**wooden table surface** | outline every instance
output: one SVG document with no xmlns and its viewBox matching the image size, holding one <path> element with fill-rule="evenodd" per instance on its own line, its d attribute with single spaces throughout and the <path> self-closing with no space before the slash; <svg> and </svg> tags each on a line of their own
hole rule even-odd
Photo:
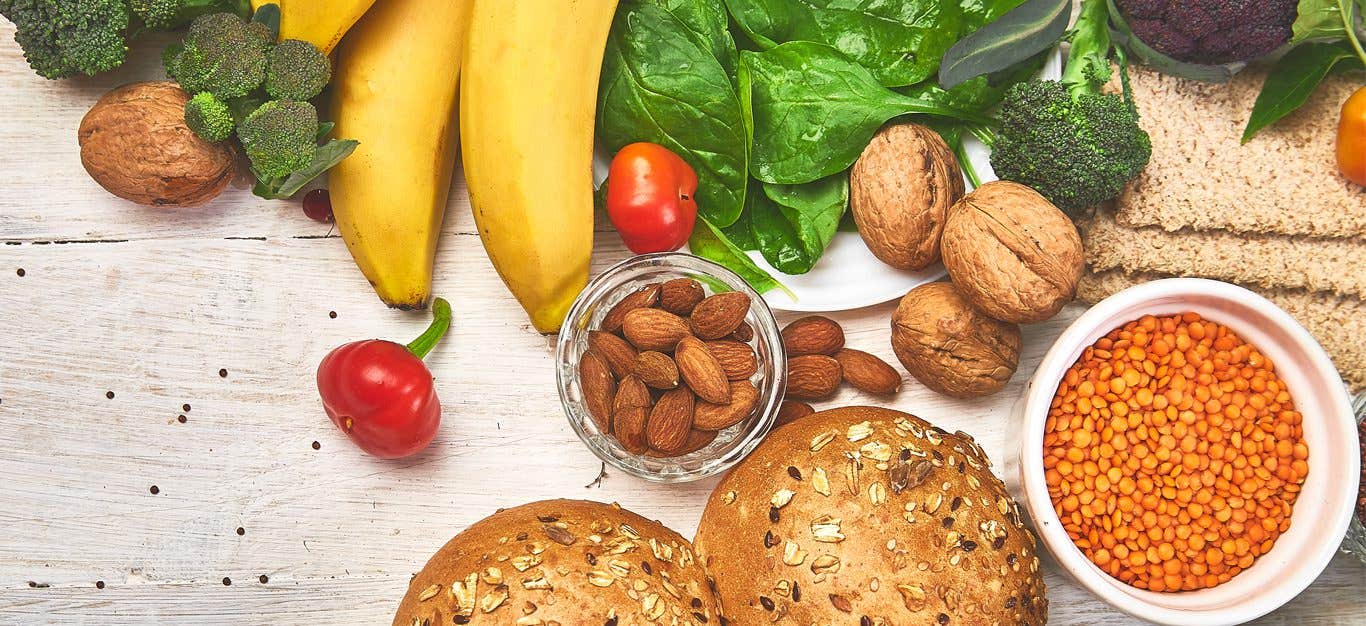
<svg viewBox="0 0 1366 626">
<path fill-rule="evenodd" d="M 552 363 L 553 339 L 536 333 L 494 273 L 474 230 L 462 182 L 452 192 L 436 270 L 436 292 L 452 301 L 456 316 L 450 335 L 428 359 L 445 410 L 442 428 L 432 447 L 416 458 L 389 463 L 362 455 L 325 418 L 313 383 L 316 364 L 331 347 L 370 336 L 408 340 L 427 324 L 425 315 L 391 312 L 378 301 L 330 227 L 305 219 L 296 203 L 260 201 L 240 186 L 198 209 L 149 209 L 110 197 L 86 176 L 79 162 L 75 128 L 88 107 L 110 86 L 159 76 L 155 42 L 136 47 L 128 67 L 97 79 L 46 81 L 28 71 L 6 22 L 0 25 L 0 362 L 0 624 L 387 624 L 409 578 L 448 537 L 498 508 L 556 496 L 617 502 L 691 536 L 713 480 L 673 487 L 650 484 L 610 471 L 598 482 L 599 461 L 573 436 L 557 400 Z M 1028 327 L 1020 372 L 1004 392 L 981 402 L 952 401 L 911 382 L 889 405 L 975 435 L 999 467 L 1005 458 L 1007 411 L 1050 342 L 1081 309 L 1074 305 L 1052 322 Z M 1366 624 L 1366 569 L 1352 557 L 1339 555 L 1310 589 L 1259 623 L 1308 625 Z M 1049 562 L 1046 572 L 1054 624 L 1137 624 L 1069 581 Z M 889 304 L 833 315 L 848 328 L 849 344 L 893 360 L 888 339 Z M 615 234 L 599 232 L 593 262 L 599 270 L 627 255 Z M 878 402 L 844 390 L 834 404 Z"/>
</svg>

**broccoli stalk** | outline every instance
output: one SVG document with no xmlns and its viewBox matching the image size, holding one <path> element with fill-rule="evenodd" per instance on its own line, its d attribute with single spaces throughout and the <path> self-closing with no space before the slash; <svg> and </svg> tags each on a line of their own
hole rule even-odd
<svg viewBox="0 0 1366 626">
<path fill-rule="evenodd" d="M 151 30 L 173 30 L 186 25 L 201 16 L 218 12 L 232 13 L 244 18 L 251 15 L 249 0 L 129 0 L 132 10 L 143 22 Z"/>
<path fill-rule="evenodd" d="M 1063 210 L 1073 214 L 1117 196 L 1127 182 L 1139 174 L 1151 158 L 1150 136 L 1138 125 L 1138 115 L 1131 98 L 1100 92 L 1111 75 L 1107 0 L 1083 0 L 1081 13 L 1070 35 L 1071 47 L 1061 81 L 1036 80 L 1015 85 L 1007 92 L 999 112 L 1000 125 L 992 146 L 991 163 L 998 177 L 1031 186 Z M 1123 60 L 1120 56 L 1121 77 L 1125 79 Z"/>
<path fill-rule="evenodd" d="M 126 34 L 131 16 L 126 0 L 0 0 L 0 14 L 17 26 L 14 38 L 24 51 L 25 58 L 36 73 L 48 79 L 65 78 L 79 74 L 92 75 L 113 69 L 123 64 L 127 51 Z"/>
</svg>

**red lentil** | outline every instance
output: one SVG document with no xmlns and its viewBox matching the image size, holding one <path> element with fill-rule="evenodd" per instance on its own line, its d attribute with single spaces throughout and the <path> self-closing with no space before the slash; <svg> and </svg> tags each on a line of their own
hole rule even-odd
<svg viewBox="0 0 1366 626">
<path fill-rule="evenodd" d="M 1224 326 L 1190 313 L 1161 317 L 1147 316 L 1118 328 L 1088 347 L 1064 376 L 1052 402 L 1046 424 L 1043 453 L 1046 480 L 1053 505 L 1071 539 L 1093 563 L 1117 579 L 1138 588 L 1161 592 L 1206 589 L 1227 581 L 1251 565 L 1290 527 L 1290 512 L 1308 472 L 1309 451 L 1303 439 L 1302 420 L 1271 360 Z"/>
</svg>

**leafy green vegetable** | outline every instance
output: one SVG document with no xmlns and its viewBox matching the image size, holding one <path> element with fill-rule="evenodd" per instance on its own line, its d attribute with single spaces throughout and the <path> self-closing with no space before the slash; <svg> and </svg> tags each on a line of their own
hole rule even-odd
<svg viewBox="0 0 1366 626">
<path fill-rule="evenodd" d="M 757 265 L 724 234 L 718 228 L 704 220 L 699 220 L 689 241 L 689 247 L 694 254 L 718 263 L 737 273 L 757 291 L 763 293 L 779 288 L 791 296 L 792 292 Z"/>
<path fill-rule="evenodd" d="M 975 113 L 985 113 L 999 104 L 1007 89 L 1014 84 L 1028 80 L 1037 75 L 1052 51 L 1044 51 L 1025 61 L 1004 71 L 989 75 L 977 76 L 946 90 L 931 80 L 897 90 L 900 94 L 940 103 L 949 107 Z"/>
<path fill-rule="evenodd" d="M 994 21 L 1024 2 L 1024 0 L 961 0 L 959 4 L 962 10 L 964 27 L 963 34 L 967 35 Z"/>
<path fill-rule="evenodd" d="M 359 144 L 357 140 L 341 140 L 333 139 L 318 147 L 310 163 L 303 168 L 293 172 L 281 180 L 268 181 L 259 179 L 252 192 L 265 199 L 286 199 L 293 196 L 310 182 L 340 162 L 352 153 Z"/>
<path fill-rule="evenodd" d="M 656 4 L 667 10 L 684 24 L 703 48 L 708 49 L 726 70 L 729 75 L 734 76 L 738 65 L 738 50 L 729 30 L 729 17 L 723 4 L 714 0 L 651 0 Z"/>
<path fill-rule="evenodd" d="M 1066 30 L 1072 11 L 1072 0 L 1028 0 L 954 44 L 945 54 L 939 73 L 939 84 L 945 88 L 951 88 L 972 78 L 1006 69 L 1054 46 Z"/>
<path fill-rule="evenodd" d="M 1242 138 L 1242 143 L 1247 143 L 1261 130 L 1291 113 L 1304 104 L 1319 84 L 1336 65 L 1342 61 L 1355 58 L 1353 52 L 1345 43 L 1332 44 L 1318 43 L 1299 46 L 1280 59 L 1268 75 L 1254 105 Z"/>
<path fill-rule="evenodd" d="M 750 169 L 755 178 L 769 183 L 800 184 L 829 176 L 849 168 L 879 128 L 892 117 L 913 113 L 984 122 L 984 116 L 930 99 L 903 95 L 881 86 L 868 71 L 827 45 L 811 42 L 785 43 L 762 53 L 742 52 L 742 63 L 751 74 L 754 139 Z"/>
<path fill-rule="evenodd" d="M 749 144 L 740 98 L 727 70 L 709 47 L 703 47 L 693 28 L 664 7 L 646 0 L 623 2 L 616 15 L 606 47 L 599 95 L 598 138 L 611 153 L 630 143 L 642 140 L 660 144 L 680 155 L 696 171 L 699 181 L 697 196 L 700 217 L 723 228 L 736 220 L 743 208 L 748 166 Z"/>
<path fill-rule="evenodd" d="M 803 274 L 810 271 L 823 254 L 837 230 L 848 205 L 848 177 L 845 172 L 836 175 L 801 185 L 780 185 L 757 183 L 747 196 L 747 207 L 753 237 L 758 249 L 772 266 L 785 274 Z"/>
<path fill-rule="evenodd" d="M 737 23 L 750 38 L 766 50 L 785 42 L 808 41 L 828 44 L 867 68 L 885 86 L 909 85 L 933 76 L 943 54 L 962 32 L 963 12 L 956 0 L 902 0 L 895 2 L 880 0 L 725 0 Z"/>
<path fill-rule="evenodd" d="M 1312 40 L 1336 40 L 1347 39 L 1350 32 L 1359 39 L 1366 38 L 1366 26 L 1358 25 L 1356 31 L 1350 31 L 1348 25 L 1357 24 L 1357 17 L 1366 14 L 1366 0 L 1300 0 L 1298 10 L 1298 16 L 1292 27 L 1292 44 Z"/>
</svg>

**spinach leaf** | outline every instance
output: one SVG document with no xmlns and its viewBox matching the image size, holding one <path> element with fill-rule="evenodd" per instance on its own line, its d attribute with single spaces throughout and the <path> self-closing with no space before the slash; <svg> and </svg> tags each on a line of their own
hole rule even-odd
<svg viewBox="0 0 1366 626">
<path fill-rule="evenodd" d="M 759 250 L 771 265 L 786 274 L 802 274 L 810 271 L 823 254 L 837 230 L 848 205 L 848 173 L 841 173 L 823 179 L 800 185 L 787 185 L 761 184 L 762 189 L 751 188 L 747 196 L 747 207 L 753 235 Z"/>
<path fill-rule="evenodd" d="M 729 18 L 725 8 L 721 3 L 714 0 L 653 0 L 680 20 L 691 32 L 694 38 L 717 59 L 730 75 L 734 77 L 738 64 L 738 51 L 729 30 Z"/>
<path fill-rule="evenodd" d="M 620 5 L 609 36 L 604 57 L 598 107 L 598 138 L 611 153 L 634 141 L 650 141 L 664 146 L 678 154 L 696 171 L 699 181 L 697 196 L 700 216 L 721 227 L 734 222 L 743 208 L 749 156 L 749 143 L 740 99 L 729 73 L 708 47 L 703 47 L 688 24 L 661 6 L 645 0 L 631 0 Z"/>
<path fill-rule="evenodd" d="M 1067 29 L 1073 7 L 1072 0 L 1028 0 L 997 19 L 958 41 L 945 53 L 939 73 L 939 83 L 945 88 L 951 88 L 974 77 L 1003 70 L 1023 61 L 1055 45 Z"/>
<path fill-rule="evenodd" d="M 829 176 L 849 168 L 878 129 L 891 118 L 914 113 L 985 122 L 984 116 L 940 102 L 897 93 L 880 85 L 871 73 L 830 46 L 812 42 L 785 43 L 762 53 L 742 52 L 742 64 L 751 75 L 754 140 L 750 168 L 751 174 L 763 182 L 797 185 Z"/>
<path fill-rule="evenodd" d="M 1244 144 L 1251 140 L 1256 133 L 1291 113 L 1304 104 L 1327 74 L 1341 61 L 1355 58 L 1352 49 L 1345 42 L 1337 44 L 1305 44 L 1294 49 L 1279 60 L 1268 75 L 1257 98 L 1241 140 Z"/>
<path fill-rule="evenodd" d="M 746 34 L 763 48 L 771 48 L 782 43 L 794 41 L 821 42 L 832 46 L 867 68 L 885 86 L 898 86 L 912 84 L 933 76 L 943 54 L 962 33 L 963 12 L 956 0 L 902 0 L 891 2 L 884 0 L 726 0 L 726 4 L 735 20 Z"/>
<path fill-rule="evenodd" d="M 748 256 L 726 237 L 720 229 L 704 220 L 700 220 L 689 241 L 690 250 L 695 254 L 713 261 L 737 273 L 759 293 L 765 293 L 774 289 L 781 289 L 794 298 L 791 291 L 754 263 Z"/>
<path fill-rule="evenodd" d="M 1040 71 L 1052 51 L 1045 51 L 1009 69 L 989 75 L 977 76 L 946 90 L 931 80 L 896 90 L 902 94 L 942 104 L 949 107 L 975 113 L 985 113 L 999 104 L 1003 98 L 1005 93 L 1011 86 L 1034 78 Z"/>
<path fill-rule="evenodd" d="M 1349 25 L 1356 25 L 1358 16 L 1366 14 L 1366 0 L 1300 0 L 1298 7 L 1298 16 L 1292 27 L 1292 43 L 1298 43 L 1310 40 L 1338 40 L 1347 38 Z M 1366 27 L 1357 26 L 1360 38 L 1366 38 Z"/>
<path fill-rule="evenodd" d="M 961 0 L 960 5 L 963 15 L 964 35 L 970 34 L 985 25 L 994 21 L 1020 4 L 1025 0 Z"/>
</svg>

